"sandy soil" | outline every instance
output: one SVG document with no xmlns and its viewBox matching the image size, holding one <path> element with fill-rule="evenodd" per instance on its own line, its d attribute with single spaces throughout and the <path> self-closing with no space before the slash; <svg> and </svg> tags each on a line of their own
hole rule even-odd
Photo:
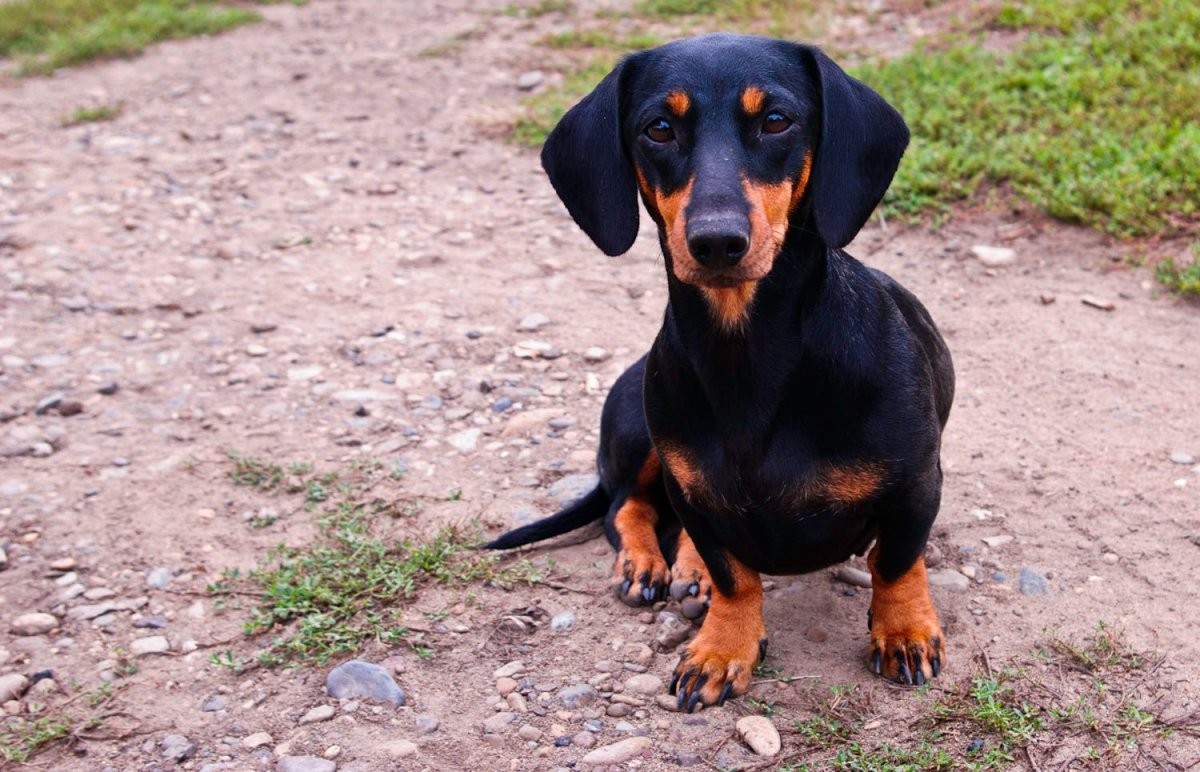
<svg viewBox="0 0 1200 772">
<path fill-rule="evenodd" d="M 266 769 L 281 755 L 320 755 L 337 744 L 339 769 L 549 769 L 580 758 L 585 750 L 548 741 L 580 731 L 584 715 L 554 707 L 518 718 L 544 732 L 532 748 L 512 731 L 483 738 L 482 721 L 496 712 L 493 670 L 519 656 L 538 693 L 596 675 L 592 665 L 653 644 L 659 624 L 607 596 L 608 549 L 597 539 L 551 552 L 576 589 L 438 589 L 413 604 L 411 618 L 449 609 L 449 624 L 428 633 L 438 652 L 428 663 L 401 652 L 408 706 L 394 713 L 361 706 L 325 723 L 298 726 L 297 717 L 324 701 L 324 668 L 230 673 L 208 663 L 212 650 L 255 651 L 238 638 L 243 615 L 218 611 L 203 588 L 229 567 L 251 568 L 274 543 L 306 544 L 314 529 L 302 511 L 255 530 L 242 516 L 273 502 L 227 482 L 229 451 L 335 469 L 363 456 L 388 459 L 409 469 L 402 487 L 425 511 L 397 526 L 397 537 L 473 516 L 496 530 L 556 508 L 547 487 L 564 476 L 590 473 L 603 391 L 652 341 L 665 302 L 661 258 L 647 227 L 628 256 L 604 259 L 569 220 L 529 152 L 487 137 L 518 102 L 517 75 L 538 63 L 538 27 L 497 13 L 503 4 L 337 0 L 267 9 L 268 22 L 217 38 L 160 45 L 141 58 L 0 85 L 0 527 L 9 565 L 0 575 L 0 674 L 54 671 L 50 686 L 96 688 L 115 651 L 148 634 L 166 634 L 172 651 L 139 659 L 137 672 L 123 677 L 108 728 L 34 760 L 36 768 L 167 769 L 158 740 L 181 733 L 198 747 L 187 768 Z M 1200 592 L 1200 466 L 1170 460 L 1200 453 L 1200 309 L 1162 293 L 1147 273 L 1124 266 L 1129 247 L 1022 212 L 964 211 L 938 232 L 872 223 L 850 251 L 893 274 L 922 298 L 944 331 L 958 367 L 959 394 L 945 437 L 946 486 L 935 538 L 944 568 L 976 573 L 969 589 L 934 588 L 951 646 L 944 686 L 977 670 L 981 652 L 993 663 L 1025 653 L 1046 627 L 1082 637 L 1102 620 L 1124 629 L 1130 643 L 1169 655 L 1150 678 L 1171 696 L 1168 715 L 1196 710 L 1199 648 L 1193 598 Z M 883 742 L 916 720 L 913 696 L 876 680 L 864 669 L 866 597 L 821 574 L 777 578 L 765 604 L 775 666 L 867 691 Z M 627 719 L 654 741 L 635 766 L 662 770 L 719 746 L 723 765 L 754 761 L 729 735 L 745 703 L 687 718 L 647 703 Z M 507 610 L 533 606 L 576 613 L 576 626 L 498 645 L 491 635 Z M 81 104 L 115 101 L 126 105 L 117 121 L 62 129 L 57 120 Z M 12 635 L 11 620 L 32 611 L 53 612 L 62 622 L 51 635 Z M 970 254 L 976 243 L 1013 247 L 1014 264 L 990 269 Z M 422 49 L 478 27 L 485 31 L 452 56 L 419 56 Z M 562 349 L 555 360 L 519 360 L 511 348 L 529 337 Z M 106 602 L 143 600 L 91 622 L 69 612 L 108 595 Z M 82 404 L 78 415 L 38 414 L 35 405 L 56 391 Z M 1049 596 L 1024 595 L 1017 578 L 1025 567 L 1047 578 Z M 1186 737 L 1163 751 L 1179 764 L 1193 763 L 1200 752 Z M 768 682 L 756 695 L 788 704 L 797 689 Z M 146 573 L 163 566 L 175 575 L 168 589 L 147 587 Z M 551 320 L 537 332 L 517 332 L 517 321 L 536 311 Z M 658 652 L 648 670 L 668 678 L 676 655 Z M 480 429 L 474 450 L 460 451 L 447 438 Z M 437 715 L 440 730 L 419 735 L 415 715 Z M 241 739 L 263 730 L 271 742 L 250 750 Z M 395 741 L 415 740 L 418 752 L 398 759 Z M 595 345 L 612 354 L 599 364 L 582 358 Z M 165 619 L 162 631 L 133 626 L 154 615 Z M 200 710 L 214 693 L 229 703 L 218 711 Z M 620 739 L 607 716 L 599 744 Z M 76 580 L 92 597 L 62 598 Z M 1080 302 L 1086 296 L 1114 303 L 1109 312 Z M 55 705 L 68 695 L 50 689 L 37 698 Z M 576 424 L 551 430 L 546 421 L 566 416 Z M 376 646 L 363 655 L 378 662 L 391 653 Z"/>
</svg>

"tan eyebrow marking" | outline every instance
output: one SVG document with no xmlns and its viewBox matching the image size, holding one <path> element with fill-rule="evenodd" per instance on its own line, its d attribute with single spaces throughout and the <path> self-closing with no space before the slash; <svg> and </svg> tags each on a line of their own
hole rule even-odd
<svg viewBox="0 0 1200 772">
<path fill-rule="evenodd" d="M 741 105 L 744 111 L 749 115 L 753 115 L 762 110 L 766 96 L 762 89 L 754 86 L 750 86 L 743 91 L 741 97 Z"/>
<path fill-rule="evenodd" d="M 667 95 L 666 100 L 667 105 L 671 112 L 677 116 L 681 117 L 687 113 L 690 108 L 690 98 L 685 92 L 679 91 L 673 91 Z"/>
</svg>

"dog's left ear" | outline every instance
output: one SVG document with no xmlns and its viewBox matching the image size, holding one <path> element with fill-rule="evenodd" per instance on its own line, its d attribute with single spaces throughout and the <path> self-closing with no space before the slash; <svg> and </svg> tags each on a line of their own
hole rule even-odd
<svg viewBox="0 0 1200 772">
<path fill-rule="evenodd" d="M 819 49 L 801 46 L 802 54 L 808 57 L 810 70 L 818 79 L 822 110 L 822 127 L 820 143 L 813 166 L 811 187 L 812 209 L 817 231 L 828 245 L 839 248 L 850 242 L 868 219 L 890 185 L 909 140 L 909 131 L 899 113 L 876 92 L 847 74 Z"/>
<path fill-rule="evenodd" d="M 627 61 L 620 64 L 600 82 L 593 91 L 567 112 L 547 138 L 541 153 L 542 164 L 555 190 L 580 228 L 608 255 L 615 256 L 628 251 L 637 236 L 639 225 L 637 189 L 631 161 L 622 141 L 620 119 L 620 81 Z"/>
</svg>

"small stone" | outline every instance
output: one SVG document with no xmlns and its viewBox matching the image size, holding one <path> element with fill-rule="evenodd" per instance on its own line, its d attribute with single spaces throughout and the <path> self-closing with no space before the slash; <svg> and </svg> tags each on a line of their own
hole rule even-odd
<svg viewBox="0 0 1200 772">
<path fill-rule="evenodd" d="M 526 699 L 518 692 L 513 691 L 506 696 L 506 703 L 512 711 L 520 714 L 528 713 L 528 705 Z"/>
<path fill-rule="evenodd" d="M 928 572 L 928 582 L 930 586 L 943 587 L 955 590 L 962 590 L 967 589 L 970 585 L 970 579 L 961 572 L 951 569 L 945 569 L 937 571 Z"/>
<path fill-rule="evenodd" d="M 534 726 L 528 725 L 524 725 L 518 729 L 517 734 L 521 739 L 528 741 L 536 741 L 541 738 L 542 732 Z"/>
<path fill-rule="evenodd" d="M 1082 303 L 1090 307 L 1105 311 L 1113 311 L 1116 307 L 1113 302 L 1091 296 L 1085 296 L 1080 299 Z"/>
<path fill-rule="evenodd" d="M 482 432 L 479 428 L 469 428 L 448 436 L 447 440 L 453 447 L 462 452 L 471 452 L 475 450 Z"/>
<path fill-rule="evenodd" d="M 667 694 L 660 694 L 655 696 L 655 702 L 661 709 L 676 713 L 678 709 L 677 698 Z"/>
<path fill-rule="evenodd" d="M 628 716 L 632 709 L 628 704 L 622 703 L 613 703 L 608 706 L 606 710 L 606 715 L 617 718 Z"/>
<path fill-rule="evenodd" d="M 170 645 L 166 637 L 162 636 L 151 636 L 148 637 L 136 639 L 130 643 L 129 648 L 130 652 L 136 656 L 146 656 L 156 654 L 162 654 L 170 651 Z"/>
<path fill-rule="evenodd" d="M 982 537 L 981 540 L 990 548 L 999 548 L 1012 542 L 1014 538 L 1010 535 L 998 535 L 994 536 Z"/>
<path fill-rule="evenodd" d="M 417 731 L 422 734 L 431 734 L 437 731 L 440 726 L 440 721 L 436 716 L 425 714 L 416 717 L 415 722 Z"/>
<path fill-rule="evenodd" d="M 519 90 L 526 91 L 531 91 L 543 82 L 544 78 L 544 74 L 539 70 L 531 70 L 520 74 L 517 79 L 517 86 Z"/>
<path fill-rule="evenodd" d="M 779 732 L 767 717 L 750 715 L 739 719 L 736 724 L 736 729 L 743 742 L 755 753 L 760 756 L 772 756 L 778 753 L 782 746 Z"/>
<path fill-rule="evenodd" d="M 510 712 L 499 712 L 484 721 L 483 726 L 485 733 L 496 733 L 506 728 L 515 721 L 517 714 Z"/>
<path fill-rule="evenodd" d="M 384 744 L 383 749 L 386 754 L 391 758 L 396 759 L 406 758 L 417 753 L 419 749 L 415 743 L 409 740 L 401 739 Z"/>
<path fill-rule="evenodd" d="M 391 703 L 397 707 L 405 704 L 405 696 L 392 677 L 384 668 L 361 660 L 351 660 L 336 667 L 327 675 L 326 690 L 329 695 L 336 699 L 360 698 Z"/>
<path fill-rule="evenodd" d="M 55 572 L 62 573 L 73 571 L 77 566 L 75 559 L 67 557 L 55 560 L 50 563 L 50 569 Z"/>
<path fill-rule="evenodd" d="M 1016 253 L 1013 249 L 1004 247 L 994 247 L 982 245 L 971 246 L 971 251 L 982 264 L 989 267 L 998 267 L 1010 264 L 1016 260 Z"/>
<path fill-rule="evenodd" d="M 335 772 L 337 766 L 334 761 L 314 756 L 283 756 L 276 763 L 276 772 Z"/>
<path fill-rule="evenodd" d="M 241 740 L 241 744 L 248 749 L 252 749 L 271 744 L 273 740 L 272 736 L 266 732 L 258 732 L 247 736 Z"/>
<path fill-rule="evenodd" d="M 607 360 L 610 356 L 609 352 L 605 349 L 598 346 L 594 346 L 586 349 L 583 353 L 584 360 L 590 363 L 599 363 Z"/>
<path fill-rule="evenodd" d="M 219 695 L 212 695 L 201 704 L 200 709 L 203 712 L 216 712 L 227 708 L 227 701 Z"/>
<path fill-rule="evenodd" d="M 334 707 L 329 705 L 319 705 L 312 708 L 308 711 L 299 719 L 299 723 L 302 725 L 327 721 L 333 718 L 336 712 Z"/>
<path fill-rule="evenodd" d="M 277 325 L 275 322 L 267 320 L 261 320 L 250 323 L 250 331 L 255 334 L 262 334 L 272 332 L 277 329 Z"/>
<path fill-rule="evenodd" d="M 1050 592 L 1046 579 L 1043 575 L 1031 568 L 1027 567 L 1022 567 L 1020 571 L 1019 580 L 1020 591 L 1027 596 L 1048 596 Z"/>
<path fill-rule="evenodd" d="M 1191 465 L 1195 462 L 1195 458 L 1189 453 L 1181 451 L 1176 451 L 1171 453 L 1169 458 L 1172 463 L 1183 465 Z"/>
<path fill-rule="evenodd" d="M 660 627 L 655 639 L 656 643 L 662 651 L 671 651 L 687 639 L 691 631 L 691 625 L 686 623 L 676 615 L 672 613 L 663 613 L 659 615 Z"/>
<path fill-rule="evenodd" d="M 582 731 L 570 738 L 573 745 L 585 749 L 593 747 L 596 743 L 596 739 L 595 735 L 587 731 Z"/>
<path fill-rule="evenodd" d="M 551 629 L 556 632 L 567 632 L 574 626 L 575 620 L 575 614 L 571 611 L 566 611 L 555 615 L 551 620 L 550 625 Z"/>
<path fill-rule="evenodd" d="M 179 763 L 191 758 L 196 752 L 196 746 L 186 736 L 175 734 L 164 736 L 159 744 L 163 758 Z"/>
<path fill-rule="evenodd" d="M 97 390 L 98 393 L 105 396 L 111 396 L 115 394 L 119 391 L 119 383 L 115 381 L 111 381 L 101 385 Z"/>
<path fill-rule="evenodd" d="M 653 696 L 663 690 L 663 682 L 659 677 L 649 674 L 639 674 L 630 678 L 625 681 L 625 689 L 647 696 Z"/>
<path fill-rule="evenodd" d="M 593 766 L 621 764 L 631 760 L 648 751 L 652 748 L 652 741 L 647 737 L 638 736 L 629 738 L 592 750 L 581 759 L 581 764 Z"/>
<path fill-rule="evenodd" d="M 33 612 L 19 616 L 13 620 L 10 630 L 16 635 L 29 636 L 45 634 L 56 628 L 59 624 L 58 618 L 50 614 L 41 612 Z"/>
<path fill-rule="evenodd" d="M 943 556 L 941 548 L 935 542 L 928 542 L 924 553 L 926 568 L 935 568 L 942 562 Z"/>
<path fill-rule="evenodd" d="M 1107 552 L 1102 555 L 1103 561 L 1110 564 L 1114 564 L 1120 561 L 1120 557 L 1116 554 L 1111 552 Z"/>
<path fill-rule="evenodd" d="M 246 354 L 252 357 L 264 357 L 269 353 L 269 349 L 261 344 L 256 343 L 252 343 L 246 346 L 245 351 Z"/>
<path fill-rule="evenodd" d="M 836 570 L 834 576 L 837 580 L 853 586 L 865 588 L 871 588 L 872 584 L 872 578 L 870 573 L 866 571 L 850 565 L 842 564 Z"/>
<path fill-rule="evenodd" d="M 596 700 L 598 695 L 595 688 L 587 684 L 578 684 L 564 687 L 557 692 L 557 699 L 567 710 L 575 710 L 591 704 Z"/>
<path fill-rule="evenodd" d="M 26 676 L 16 673 L 12 673 L 4 675 L 0 675 L 0 704 L 19 698 L 29 686 L 29 680 Z"/>
<path fill-rule="evenodd" d="M 508 677 L 503 677 L 496 680 L 496 690 L 500 695 L 505 696 L 516 689 L 518 686 L 518 681 Z"/>
<path fill-rule="evenodd" d="M 173 573 L 170 568 L 160 567 L 152 570 L 147 574 L 147 585 L 156 589 L 167 589 L 170 585 L 173 578 Z"/>
<path fill-rule="evenodd" d="M 551 322 L 549 317 L 540 313 L 530 313 L 523 317 L 517 325 L 516 330 L 522 332 L 535 332 Z"/>
<path fill-rule="evenodd" d="M 512 354 L 518 358 L 525 359 L 532 359 L 543 357 L 554 348 L 551 344 L 542 341 L 534 340 L 525 340 L 519 342 L 512 347 Z"/>
<path fill-rule="evenodd" d="M 493 672 L 493 676 L 497 678 L 510 678 L 524 671 L 526 665 L 521 661 L 517 660 L 508 663 L 498 668 Z"/>
</svg>

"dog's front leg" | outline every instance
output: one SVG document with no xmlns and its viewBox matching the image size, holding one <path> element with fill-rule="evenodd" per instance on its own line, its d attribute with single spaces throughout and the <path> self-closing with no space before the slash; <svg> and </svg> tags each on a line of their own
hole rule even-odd
<svg viewBox="0 0 1200 772">
<path fill-rule="evenodd" d="M 690 712 L 699 703 L 706 705 L 720 705 L 729 697 L 744 693 L 749 687 L 754 667 L 765 653 L 767 638 L 762 614 L 763 592 L 760 575 L 724 551 L 720 560 L 725 564 L 717 571 L 733 581 L 726 582 L 715 579 L 710 606 L 700 631 L 690 644 L 675 670 L 670 692 L 677 694 L 679 707 Z"/>
</svg>

